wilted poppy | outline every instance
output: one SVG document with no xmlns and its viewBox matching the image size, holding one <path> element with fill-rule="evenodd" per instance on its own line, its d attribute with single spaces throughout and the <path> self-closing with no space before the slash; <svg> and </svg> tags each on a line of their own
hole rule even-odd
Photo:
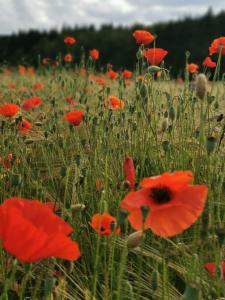
<svg viewBox="0 0 225 300">
<path fill-rule="evenodd" d="M 219 37 L 221 38 L 214 39 L 209 48 L 209 50 L 210 56 L 214 54 L 215 53 L 219 53 L 220 49 L 221 49 L 221 54 L 224 55 L 225 55 L 225 37 Z"/>
<path fill-rule="evenodd" d="M 216 63 L 212 61 L 213 60 L 209 57 L 206 57 L 202 64 L 203 66 L 211 68 L 215 68 L 216 67 Z"/>
<path fill-rule="evenodd" d="M 10 103 L 2 105 L 0 107 L 0 114 L 6 117 L 11 117 L 15 115 L 16 115 L 19 110 L 19 108 L 16 104 Z"/>
<path fill-rule="evenodd" d="M 112 70 L 109 70 L 106 74 L 107 77 L 113 80 L 114 79 L 115 79 L 120 75 L 118 73 Z"/>
<path fill-rule="evenodd" d="M 89 56 L 94 60 L 98 60 L 99 58 L 99 51 L 97 49 L 93 49 L 89 51 Z"/>
<path fill-rule="evenodd" d="M 133 36 L 138 44 L 142 44 L 147 45 L 151 43 L 155 38 L 154 37 L 150 32 L 142 30 L 136 30 L 133 34 Z"/>
<path fill-rule="evenodd" d="M 123 78 L 128 79 L 132 77 L 132 72 L 128 70 L 125 69 L 122 74 L 123 76 Z"/>
<path fill-rule="evenodd" d="M 168 53 L 169 52 L 161 48 L 151 48 L 144 51 L 144 55 L 148 61 L 150 65 L 159 65 Z"/>
<path fill-rule="evenodd" d="M 11 166 L 13 159 L 13 155 L 14 154 L 10 153 L 3 158 L 0 157 L 0 164 L 6 169 L 12 168 L 11 167 Z"/>
<path fill-rule="evenodd" d="M 22 105 L 22 109 L 28 111 L 42 104 L 42 100 L 41 98 L 37 96 L 33 96 L 33 97 L 26 99 L 28 98 L 25 98 L 23 103 Z"/>
<path fill-rule="evenodd" d="M 125 180 L 128 181 L 128 182 L 130 186 L 130 190 L 134 190 L 135 182 L 135 169 L 133 159 L 131 157 L 127 157 L 124 162 L 124 166 Z"/>
<path fill-rule="evenodd" d="M 64 56 L 64 61 L 67 62 L 72 62 L 73 58 L 73 56 L 69 53 Z"/>
<path fill-rule="evenodd" d="M 35 91 L 41 89 L 45 88 L 44 87 L 44 84 L 42 82 L 38 82 L 33 85 L 33 90 Z"/>
<path fill-rule="evenodd" d="M 113 96 L 109 96 L 108 102 L 109 104 L 109 108 L 114 110 L 124 108 L 125 104 L 126 103 L 118 98 L 119 97 Z"/>
<path fill-rule="evenodd" d="M 64 43 L 67 44 L 72 45 L 76 43 L 76 39 L 73 37 L 69 36 L 64 38 Z"/>
<path fill-rule="evenodd" d="M 12 255 L 22 262 L 33 262 L 50 257 L 56 257 L 71 260 L 79 259 L 80 253 L 77 243 L 71 240 L 68 236 L 74 229 L 65 222 L 65 221 L 53 213 L 52 209 L 37 200 L 31 200 L 12 197 L 14 198 L 6 199 L 0 207 L 0 240 L 4 249 Z"/>
<path fill-rule="evenodd" d="M 23 121 L 19 122 L 17 126 L 20 133 L 23 134 L 27 134 L 31 128 L 32 126 L 30 122 L 26 120 L 21 120 Z"/>
<path fill-rule="evenodd" d="M 215 277 L 216 269 L 216 264 L 212 262 L 209 262 L 204 264 L 204 268 L 208 271 L 209 275 L 213 277 L 214 275 Z M 221 270 L 221 274 L 223 278 L 225 275 L 225 262 L 222 262 L 220 266 Z"/>
<path fill-rule="evenodd" d="M 148 178 L 144 178 L 140 184 L 142 188 L 135 192 L 130 192 L 122 201 L 120 205 L 123 209 L 126 209 L 129 213 L 128 219 L 132 227 L 137 230 L 150 228 L 156 234 L 162 237 L 169 237 L 174 236 L 182 232 L 189 227 L 196 221 L 203 211 L 207 195 L 208 188 L 204 185 L 191 185 L 193 178 L 191 171 L 178 171 L 173 173 L 163 173 L 162 175 Z"/>
<path fill-rule="evenodd" d="M 199 68 L 197 64 L 193 63 L 189 63 L 191 64 L 187 64 L 187 66 L 188 72 L 192 74 L 196 72 L 198 69 Z"/>
<path fill-rule="evenodd" d="M 67 122 L 74 126 L 78 126 L 82 121 L 84 114 L 83 112 L 78 110 L 79 111 L 73 111 L 66 113 L 66 115 L 64 117 Z"/>
<path fill-rule="evenodd" d="M 120 230 L 121 229 L 116 226 L 116 218 L 112 216 L 107 212 L 104 212 L 102 215 L 98 213 L 92 216 L 91 222 L 89 222 L 90 225 L 98 234 L 103 235 L 109 235 L 113 233 L 114 232 L 115 234 L 119 234 Z"/>
</svg>

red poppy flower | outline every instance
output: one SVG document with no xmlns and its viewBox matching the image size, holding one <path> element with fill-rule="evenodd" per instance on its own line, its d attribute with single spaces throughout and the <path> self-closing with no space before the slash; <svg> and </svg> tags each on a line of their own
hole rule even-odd
<svg viewBox="0 0 225 300">
<path fill-rule="evenodd" d="M 44 87 L 44 84 L 42 82 L 38 82 L 33 85 L 33 90 L 35 91 L 41 89 L 45 88 Z"/>
<path fill-rule="evenodd" d="M 26 73 L 26 68 L 25 67 L 20 65 L 18 71 L 19 74 L 21 75 L 25 75 Z"/>
<path fill-rule="evenodd" d="M 192 74 L 196 72 L 198 69 L 199 68 L 197 64 L 191 63 L 192 64 L 187 64 L 187 66 L 188 72 Z"/>
<path fill-rule="evenodd" d="M 84 114 L 83 112 L 78 110 L 79 111 L 72 111 L 67 113 L 64 118 L 65 118 L 65 120 L 69 123 L 74 126 L 78 126 L 82 121 Z"/>
<path fill-rule="evenodd" d="M 111 63 L 107 63 L 107 70 L 109 70 L 113 68 L 113 65 Z"/>
<path fill-rule="evenodd" d="M 210 56 L 214 54 L 215 53 L 219 53 L 221 47 L 222 51 L 222 55 L 225 55 L 225 37 L 219 37 L 221 38 L 214 39 L 214 40 L 211 44 L 209 48 Z"/>
<path fill-rule="evenodd" d="M 35 75 L 35 69 L 32 67 L 28 67 L 27 69 L 27 73 L 30 75 Z"/>
<path fill-rule="evenodd" d="M 114 110 L 124 108 L 125 106 L 125 102 L 121 100 L 115 96 L 109 96 L 108 102 L 109 104 L 109 108 Z"/>
<path fill-rule="evenodd" d="M 130 157 L 128 157 L 125 159 L 124 166 L 125 180 L 129 182 L 130 186 L 130 190 L 134 190 L 135 182 L 135 169 L 133 159 Z"/>
<path fill-rule="evenodd" d="M 10 89 L 16 89 L 16 84 L 14 83 L 9 83 L 8 86 Z"/>
<path fill-rule="evenodd" d="M 107 212 L 104 212 L 102 215 L 98 213 L 94 215 L 89 223 L 90 225 L 98 234 L 103 235 L 109 235 L 114 232 L 113 231 L 112 225 L 115 224 L 116 227 L 116 218 L 112 216 Z M 117 227 L 114 231 L 117 236 L 120 232 L 120 228 Z"/>
<path fill-rule="evenodd" d="M 106 74 L 106 76 L 113 80 L 114 79 L 115 79 L 120 75 L 118 73 L 112 70 L 109 70 Z"/>
<path fill-rule="evenodd" d="M 213 60 L 209 57 L 206 57 L 202 64 L 203 66 L 211 68 L 215 68 L 216 67 L 216 63 L 212 61 Z"/>
<path fill-rule="evenodd" d="M 64 61 L 67 62 L 72 62 L 73 58 L 73 56 L 69 53 L 64 56 Z"/>
<path fill-rule="evenodd" d="M 154 37 L 150 32 L 142 30 L 136 30 L 133 34 L 133 36 L 138 44 L 142 44 L 147 45 L 151 43 L 155 38 Z"/>
<path fill-rule="evenodd" d="M 128 79 L 132 77 L 132 72 L 128 70 L 124 70 L 122 76 L 123 74 L 123 78 Z"/>
<path fill-rule="evenodd" d="M 130 213 L 128 219 L 132 227 L 137 230 L 150 228 L 156 234 L 162 237 L 170 237 L 180 233 L 191 226 L 196 221 L 203 211 L 208 191 L 207 186 L 203 185 L 191 185 L 193 178 L 192 173 L 188 171 L 178 171 L 173 173 L 165 173 L 159 176 L 148 178 L 144 178 L 140 185 L 144 188 L 135 192 L 130 192 L 122 201 L 120 206 L 125 209 Z M 143 218 L 143 207 L 146 207 L 147 215 L 145 221 Z"/>
<path fill-rule="evenodd" d="M 37 96 L 34 96 L 28 99 L 24 99 L 24 101 L 22 105 L 22 109 L 28 111 L 42 104 L 42 100 L 41 98 Z"/>
<path fill-rule="evenodd" d="M 106 85 L 106 81 L 102 78 L 101 77 L 97 77 L 96 76 L 95 81 L 98 85 L 105 86 Z"/>
<path fill-rule="evenodd" d="M 65 100 L 66 100 L 67 103 L 73 105 L 77 104 L 77 101 L 70 96 L 66 96 Z"/>
<path fill-rule="evenodd" d="M 100 179 L 98 177 L 95 182 L 95 186 L 97 191 L 100 191 L 102 186 L 102 183 Z"/>
<path fill-rule="evenodd" d="M 73 37 L 69 36 L 64 38 L 64 43 L 67 44 L 72 45 L 76 43 L 76 39 Z"/>
<path fill-rule="evenodd" d="M 14 198 L 6 199 L 2 205 L 0 205 L 0 240 L 5 250 L 12 255 L 16 256 L 21 262 L 34 262 L 49 257 L 56 257 L 71 260 L 79 259 L 80 253 L 77 243 L 71 240 L 68 236 L 73 230 L 64 220 L 54 214 L 50 208 L 37 200 L 31 200 L 12 197 Z"/>
<path fill-rule="evenodd" d="M 150 65 L 159 65 L 168 53 L 169 52 L 161 48 L 151 48 L 144 51 L 144 55 L 148 61 Z"/>
<path fill-rule="evenodd" d="M 43 66 L 44 65 L 48 65 L 49 63 L 49 58 L 43 58 L 42 61 Z"/>
<path fill-rule="evenodd" d="M 89 52 L 89 56 L 92 57 L 93 60 L 98 60 L 99 58 L 99 51 L 96 49 L 91 50 Z"/>
<path fill-rule="evenodd" d="M 216 264 L 212 262 L 209 262 L 204 264 L 204 268 L 208 271 L 209 275 L 213 277 L 214 275 L 215 277 L 216 268 Z M 222 262 L 220 268 L 221 266 L 221 271 L 223 278 L 225 275 L 225 262 Z"/>
<path fill-rule="evenodd" d="M 19 110 L 19 107 L 15 104 L 9 103 L 7 104 L 1 105 L 0 108 L 0 114 L 6 117 L 11 117 L 15 115 L 16 115 Z"/>
<path fill-rule="evenodd" d="M 24 121 L 19 122 L 18 127 L 19 132 L 22 134 L 27 134 L 31 128 L 32 127 L 31 123 L 26 120 L 22 120 Z"/>
</svg>

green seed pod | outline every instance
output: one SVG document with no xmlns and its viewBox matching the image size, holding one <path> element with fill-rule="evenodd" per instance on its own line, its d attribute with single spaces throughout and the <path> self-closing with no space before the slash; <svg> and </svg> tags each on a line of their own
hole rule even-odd
<svg viewBox="0 0 225 300">
<path fill-rule="evenodd" d="M 209 154 L 213 152 L 215 148 L 216 142 L 216 138 L 211 136 L 212 137 L 207 137 L 206 144 L 207 153 Z"/>
<path fill-rule="evenodd" d="M 63 177 L 65 177 L 67 172 L 67 168 L 64 166 L 62 166 L 60 170 L 60 175 Z"/>
<path fill-rule="evenodd" d="M 216 111 L 219 107 L 219 104 L 217 100 L 214 104 L 214 108 Z"/>
<path fill-rule="evenodd" d="M 12 177 L 11 181 L 13 186 L 15 186 L 15 187 L 20 185 L 22 182 L 22 180 L 21 175 L 13 174 Z"/>
<path fill-rule="evenodd" d="M 118 225 L 124 225 L 127 217 L 128 216 L 128 212 L 125 210 L 119 210 L 117 220 Z"/>
<path fill-rule="evenodd" d="M 163 149 L 165 152 L 166 153 L 171 151 L 171 145 L 169 141 L 163 141 L 162 145 L 163 147 Z"/>
<path fill-rule="evenodd" d="M 173 106 L 172 105 L 169 109 L 169 117 L 173 122 L 175 120 L 176 114 L 175 110 Z"/>
<path fill-rule="evenodd" d="M 189 285 L 186 285 L 185 291 L 183 295 L 182 300 L 199 300 L 200 292 L 197 288 Z"/>
<path fill-rule="evenodd" d="M 147 206 L 143 206 L 141 207 L 141 211 L 144 221 L 145 221 L 147 217 L 150 210 L 151 209 Z"/>
<path fill-rule="evenodd" d="M 150 281 L 151 283 L 152 290 L 155 292 L 157 289 L 159 285 L 160 278 L 160 274 L 159 274 L 158 270 L 154 270 L 151 275 Z"/>
</svg>

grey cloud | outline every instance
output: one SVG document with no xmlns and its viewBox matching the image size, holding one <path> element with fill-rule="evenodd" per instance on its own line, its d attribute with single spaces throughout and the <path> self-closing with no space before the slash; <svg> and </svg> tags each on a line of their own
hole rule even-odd
<svg viewBox="0 0 225 300">
<path fill-rule="evenodd" d="M 218 0 L 214 3 L 208 0 L 121 0 L 32 0 L 0 0 L 0 34 L 5 34 L 17 31 L 21 29 L 26 30 L 33 28 L 39 29 L 60 28 L 64 25 L 74 26 L 75 25 L 94 24 L 98 26 L 104 23 L 123 24 L 131 24 L 137 22 L 150 24 L 156 22 L 179 18 L 183 16 L 191 15 L 192 16 L 201 14 L 206 12 L 211 5 L 216 12 L 225 7 L 225 0 Z"/>
</svg>

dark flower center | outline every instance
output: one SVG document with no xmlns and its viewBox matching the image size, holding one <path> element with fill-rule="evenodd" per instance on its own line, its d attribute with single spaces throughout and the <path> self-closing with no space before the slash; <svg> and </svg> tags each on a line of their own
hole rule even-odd
<svg viewBox="0 0 225 300">
<path fill-rule="evenodd" d="M 163 187 L 155 187 L 151 188 L 151 193 L 150 195 L 153 199 L 155 203 L 160 204 L 164 204 L 169 202 L 172 198 L 172 194 L 171 190 L 167 187 L 161 186 Z"/>
</svg>

